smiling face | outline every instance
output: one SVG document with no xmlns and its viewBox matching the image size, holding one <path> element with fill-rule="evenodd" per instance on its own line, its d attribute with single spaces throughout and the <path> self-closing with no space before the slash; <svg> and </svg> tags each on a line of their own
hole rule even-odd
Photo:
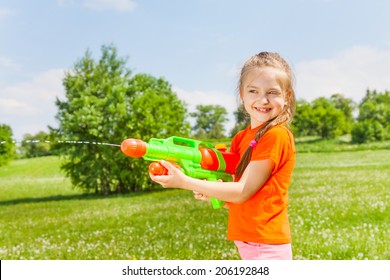
<svg viewBox="0 0 390 280">
<path fill-rule="evenodd" d="M 240 88 L 240 96 L 246 111 L 250 116 L 251 129 L 257 127 L 267 121 L 277 116 L 282 112 L 284 107 L 287 103 L 287 93 L 283 86 L 283 82 L 286 78 L 285 72 L 273 67 L 266 66 L 264 67 L 257 67 L 248 72 Z"/>
</svg>

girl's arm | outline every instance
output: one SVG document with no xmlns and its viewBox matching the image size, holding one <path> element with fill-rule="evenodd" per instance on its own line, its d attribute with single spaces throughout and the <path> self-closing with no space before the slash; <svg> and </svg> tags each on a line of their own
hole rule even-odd
<svg viewBox="0 0 390 280">
<path fill-rule="evenodd" d="M 168 169 L 168 175 L 156 176 L 149 174 L 152 180 L 160 184 L 165 188 L 178 188 L 195 191 L 204 195 L 228 202 L 238 203 L 242 203 L 246 201 L 256 193 L 264 184 L 270 176 L 274 167 L 274 162 L 268 159 L 264 160 L 252 161 L 249 163 L 239 182 L 214 182 L 195 179 L 185 175 L 185 174 L 168 162 L 164 161 L 159 162 Z"/>
</svg>

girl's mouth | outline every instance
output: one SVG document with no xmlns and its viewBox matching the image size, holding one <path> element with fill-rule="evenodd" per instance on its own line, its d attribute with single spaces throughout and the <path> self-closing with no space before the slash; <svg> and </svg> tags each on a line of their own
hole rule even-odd
<svg viewBox="0 0 390 280">
<path fill-rule="evenodd" d="M 270 109 L 272 108 L 264 108 L 254 107 L 255 110 L 262 113 L 266 113 L 272 110 Z"/>
</svg>

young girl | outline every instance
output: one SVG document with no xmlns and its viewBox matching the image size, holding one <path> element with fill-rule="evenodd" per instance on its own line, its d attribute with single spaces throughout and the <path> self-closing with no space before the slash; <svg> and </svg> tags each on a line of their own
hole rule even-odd
<svg viewBox="0 0 390 280">
<path fill-rule="evenodd" d="M 293 88 L 293 76 L 290 66 L 278 53 L 262 52 L 248 59 L 242 69 L 238 87 L 240 98 L 250 119 L 250 125 L 244 130 L 236 134 L 231 143 L 231 152 L 240 154 L 241 158 L 237 168 L 234 182 L 213 182 L 195 179 L 187 176 L 168 162 L 161 162 L 170 172 L 165 176 L 156 176 L 150 175 L 152 180 L 160 184 L 165 188 L 180 188 L 194 191 L 196 198 L 201 199 L 212 197 L 225 201 L 229 209 L 228 228 L 228 239 L 234 241 L 243 260 L 256 259 L 269 260 L 280 259 L 291 260 L 292 256 L 290 230 L 287 213 L 288 199 L 288 189 L 295 162 L 295 150 L 293 136 L 288 127 L 295 112 L 295 94 Z"/>
</svg>

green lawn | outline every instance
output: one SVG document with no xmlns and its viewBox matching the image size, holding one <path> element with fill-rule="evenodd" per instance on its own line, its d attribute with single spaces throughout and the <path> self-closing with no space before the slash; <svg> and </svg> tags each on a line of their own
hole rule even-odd
<svg viewBox="0 0 390 280">
<path fill-rule="evenodd" d="M 294 254 L 296 259 L 390 259 L 390 150 L 379 150 L 377 151 L 363 151 L 355 152 L 298 154 L 298 160 L 290 190 L 290 220 L 292 227 Z"/>
<path fill-rule="evenodd" d="M 59 161 L 56 157 L 16 160 L 8 166 L 0 167 L 0 259 L 239 259 L 234 245 L 226 239 L 227 210 L 214 210 L 206 203 L 195 201 L 190 192 L 179 190 L 168 190 L 107 197 L 82 194 L 72 188 L 70 183 L 59 170 Z M 290 206 L 289 210 L 293 241 L 294 259 L 390 259 L 390 150 L 375 150 L 331 153 L 299 153 L 290 191 Z"/>
</svg>

